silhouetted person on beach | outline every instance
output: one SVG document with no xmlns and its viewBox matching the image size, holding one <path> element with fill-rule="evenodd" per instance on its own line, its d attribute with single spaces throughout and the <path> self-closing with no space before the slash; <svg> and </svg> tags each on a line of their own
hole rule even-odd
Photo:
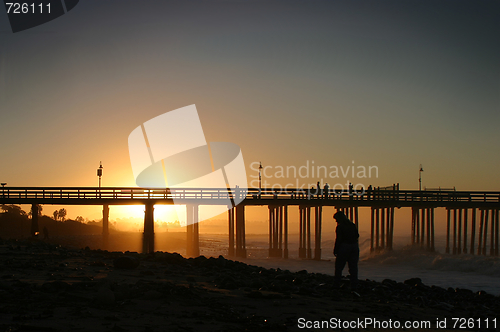
<svg viewBox="0 0 500 332">
<path fill-rule="evenodd" d="M 44 239 L 49 239 L 49 232 L 47 227 L 45 225 L 43 229 Z"/>
<path fill-rule="evenodd" d="M 356 225 L 350 221 L 344 213 L 338 210 L 333 216 L 337 223 L 336 232 L 336 239 L 333 253 L 336 257 L 335 264 L 335 286 L 340 286 L 340 282 L 342 277 L 342 272 L 346 264 L 348 263 L 351 282 L 351 289 L 355 289 L 357 285 L 358 276 L 359 247 L 358 242 L 359 234 Z"/>
</svg>

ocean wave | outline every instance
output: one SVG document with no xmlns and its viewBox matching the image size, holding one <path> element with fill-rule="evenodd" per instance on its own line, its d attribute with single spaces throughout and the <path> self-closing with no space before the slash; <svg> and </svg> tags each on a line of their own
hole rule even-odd
<svg viewBox="0 0 500 332">
<path fill-rule="evenodd" d="M 366 248 L 363 248 L 362 261 L 370 264 L 389 265 L 399 265 L 415 267 L 422 269 L 444 271 L 452 271 L 467 272 L 496 277 L 500 276 L 500 258 L 489 256 L 477 256 L 469 254 L 454 255 L 452 254 L 445 254 L 437 252 L 430 252 L 417 246 L 408 245 L 402 248 L 391 251 L 387 250 L 366 255 Z"/>
</svg>

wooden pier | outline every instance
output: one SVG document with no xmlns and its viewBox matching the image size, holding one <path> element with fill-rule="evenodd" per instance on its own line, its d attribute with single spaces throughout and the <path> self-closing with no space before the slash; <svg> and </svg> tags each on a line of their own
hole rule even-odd
<svg viewBox="0 0 500 332">
<path fill-rule="evenodd" d="M 297 206 L 299 213 L 299 241 L 298 258 L 321 260 L 321 242 L 323 215 L 323 207 L 332 206 L 346 214 L 355 224 L 359 225 L 359 208 L 367 207 L 371 208 L 370 219 L 370 251 L 393 250 L 395 209 L 411 208 L 411 244 L 431 251 L 435 251 L 435 208 L 445 208 L 447 212 L 446 224 L 447 228 L 446 252 L 454 254 L 472 254 L 498 256 L 499 240 L 499 226 L 500 192 L 459 191 L 451 190 L 400 190 L 398 186 L 358 190 L 317 190 L 296 188 L 279 191 L 271 189 L 213 188 L 200 189 L 186 188 L 143 188 L 47 187 L 4 187 L 0 193 L 0 204 L 32 204 L 31 235 L 38 234 L 38 204 L 73 205 L 103 205 L 103 246 L 106 247 L 109 235 L 109 205 L 135 205 L 140 204 L 145 206 L 143 242 L 143 252 L 148 253 L 154 252 L 154 206 L 158 204 L 185 205 L 187 214 L 187 256 L 199 256 L 199 205 L 224 205 L 238 195 L 247 195 L 239 205 L 228 207 L 229 256 L 246 257 L 245 206 L 267 206 L 269 211 L 269 257 L 289 258 L 288 236 L 289 232 L 289 206 Z"/>
</svg>

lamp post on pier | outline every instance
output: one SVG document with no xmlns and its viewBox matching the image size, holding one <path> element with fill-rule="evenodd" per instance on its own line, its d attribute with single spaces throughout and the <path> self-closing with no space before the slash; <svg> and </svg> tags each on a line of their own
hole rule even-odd
<svg viewBox="0 0 500 332">
<path fill-rule="evenodd" d="M 262 164 L 260 161 L 259 172 L 259 194 L 260 192 L 262 187 L 261 178 L 261 174 L 263 167 L 262 168 Z"/>
<path fill-rule="evenodd" d="M 99 179 L 99 189 L 101 186 L 101 181 L 103 166 L 102 167 L 102 162 L 100 162 L 100 165 L 98 169 L 97 170 L 97 175 Z"/>
</svg>

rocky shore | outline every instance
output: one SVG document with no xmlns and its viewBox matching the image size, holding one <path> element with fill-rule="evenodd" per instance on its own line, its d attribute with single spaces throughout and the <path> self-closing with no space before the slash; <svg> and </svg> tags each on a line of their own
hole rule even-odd
<svg viewBox="0 0 500 332">
<path fill-rule="evenodd" d="M 363 280 L 355 291 L 351 291 L 347 277 L 340 288 L 333 288 L 333 276 L 302 271 L 293 273 L 286 270 L 262 268 L 227 259 L 221 256 L 208 258 L 203 256 L 187 259 L 176 253 L 157 252 L 149 255 L 63 247 L 57 244 L 34 241 L 0 241 L 0 331 L 298 331 L 310 326 L 319 328 L 313 330 L 378 330 L 380 326 L 373 325 L 347 326 L 341 322 L 377 321 L 381 324 L 429 321 L 432 325 L 429 330 L 453 330 L 454 318 L 462 318 L 475 325 L 467 325 L 470 330 L 493 331 L 495 323 L 500 325 L 500 297 L 481 292 L 424 285 L 419 278 L 408 279 L 403 284 L 388 279 L 381 282 Z M 435 326 L 446 319 L 446 328 Z"/>
</svg>

